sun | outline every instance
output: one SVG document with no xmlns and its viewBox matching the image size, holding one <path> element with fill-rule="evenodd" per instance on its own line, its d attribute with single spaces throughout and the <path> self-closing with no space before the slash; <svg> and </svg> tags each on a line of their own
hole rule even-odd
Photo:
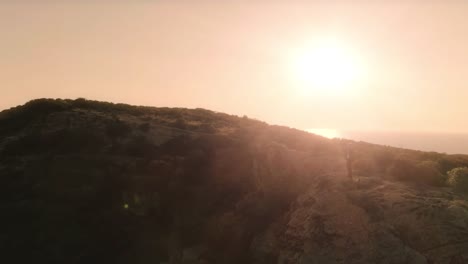
<svg viewBox="0 0 468 264">
<path fill-rule="evenodd" d="M 291 67 L 292 74 L 301 91 L 309 93 L 315 93 L 337 95 L 349 92 L 351 88 L 355 87 L 359 81 L 363 79 L 363 65 L 358 53 L 343 43 L 335 39 L 325 39 L 316 42 L 294 52 Z"/>
</svg>

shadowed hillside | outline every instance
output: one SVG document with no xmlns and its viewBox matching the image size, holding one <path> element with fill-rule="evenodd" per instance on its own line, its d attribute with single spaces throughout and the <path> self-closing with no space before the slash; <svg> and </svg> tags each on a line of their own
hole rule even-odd
<svg viewBox="0 0 468 264">
<path fill-rule="evenodd" d="M 255 120 L 199 109 L 141 107 L 84 100 L 62 100 L 40 99 L 0 113 L 0 207 L 3 213 L 1 218 L 0 249 L 8 263 L 161 263 L 179 264 L 228 263 L 463 263 L 468 260 L 468 168 L 468 156 L 433 153 L 401 149 L 345 140 L 330 140 L 298 130 L 268 124 Z M 350 180 L 346 174 L 345 146 L 352 147 L 354 180 Z"/>
</svg>

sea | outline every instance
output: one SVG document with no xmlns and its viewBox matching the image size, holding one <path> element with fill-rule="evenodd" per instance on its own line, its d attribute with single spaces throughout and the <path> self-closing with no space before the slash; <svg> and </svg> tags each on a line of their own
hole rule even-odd
<svg viewBox="0 0 468 264">
<path fill-rule="evenodd" d="M 352 131 L 318 128 L 313 129 L 306 129 L 307 132 L 320 135 L 329 138 L 342 138 L 390 146 L 425 151 L 431 151 L 450 154 L 468 154 L 468 133 L 447 133 L 425 132 L 407 132 L 385 131 Z"/>
</svg>

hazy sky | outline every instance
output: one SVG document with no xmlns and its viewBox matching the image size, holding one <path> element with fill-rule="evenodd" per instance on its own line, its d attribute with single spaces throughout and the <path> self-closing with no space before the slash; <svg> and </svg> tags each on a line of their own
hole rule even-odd
<svg viewBox="0 0 468 264">
<path fill-rule="evenodd" d="M 144 105 L 165 106 L 200 107 L 240 115 L 246 115 L 273 123 L 299 128 L 320 128 L 468 132 L 468 1 L 457 0 L 371 1 L 364 0 L 335 2 L 329 1 L 214 1 L 176 0 L 164 1 L 136 0 L 42 1 L 0 0 L 0 109 L 8 108 L 37 97 L 84 98 Z M 301 50 L 316 39 L 329 37 L 335 39 L 341 47 L 350 50 L 366 70 L 358 83 L 351 84 L 340 92 L 328 93 L 298 82 L 290 66 L 295 51 Z"/>
</svg>

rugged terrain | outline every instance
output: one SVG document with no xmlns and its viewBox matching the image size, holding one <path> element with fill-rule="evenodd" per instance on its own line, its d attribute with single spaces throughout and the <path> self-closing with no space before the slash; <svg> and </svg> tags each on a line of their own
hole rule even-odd
<svg viewBox="0 0 468 264">
<path fill-rule="evenodd" d="M 466 263 L 468 259 L 468 206 L 466 192 L 447 183 L 447 172 L 455 168 L 468 166 L 468 156 L 413 151 L 344 140 L 331 140 L 290 128 L 269 125 L 260 121 L 199 109 L 141 107 L 84 100 L 62 100 L 40 99 L 0 113 L 0 204 L 1 216 L 0 251 L 6 263 L 233 263 L 396 263 Z M 352 146 L 354 181 L 347 177 L 344 149 Z"/>
</svg>

